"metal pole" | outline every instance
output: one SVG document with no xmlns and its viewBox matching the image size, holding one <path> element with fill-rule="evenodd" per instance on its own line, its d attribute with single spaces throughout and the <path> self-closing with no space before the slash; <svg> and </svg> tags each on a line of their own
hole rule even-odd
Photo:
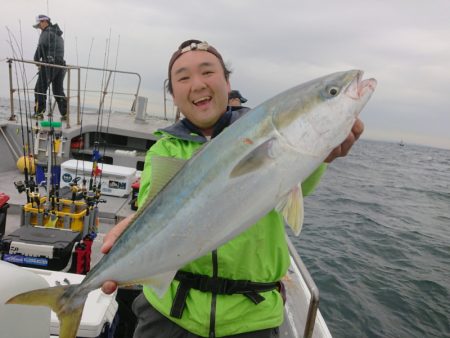
<svg viewBox="0 0 450 338">
<path fill-rule="evenodd" d="M 50 195 L 50 189 L 53 171 L 52 164 L 52 141 L 51 128 L 52 128 L 50 125 L 50 129 L 47 133 L 47 187 L 46 206 L 46 210 L 50 210 L 51 208 Z"/>
<path fill-rule="evenodd" d="M 109 83 L 111 78 L 112 73 L 113 72 L 109 71 L 108 79 L 107 80 L 102 94 L 99 107 L 99 111 L 98 113 L 100 114 L 103 108 L 104 103 L 105 99 L 106 96 L 108 92 L 107 89 L 109 87 Z"/>
<path fill-rule="evenodd" d="M 104 97 L 106 96 L 111 76 L 111 73 L 125 74 L 132 75 L 136 76 L 138 81 L 137 86 L 136 92 L 134 93 L 126 92 L 128 93 L 121 93 L 119 94 L 134 95 L 136 103 L 140 88 L 141 81 L 141 77 L 139 73 L 126 71 L 114 70 L 103 68 L 90 67 L 78 66 L 67 65 L 65 66 L 45 63 L 43 62 L 27 60 L 19 59 L 9 58 L 7 62 L 12 63 L 13 61 L 43 66 L 66 69 L 77 69 L 78 71 L 78 112 L 78 119 L 77 123 L 80 124 L 81 104 L 80 91 L 81 73 L 81 69 L 101 71 L 104 72 L 106 71 L 110 73 L 107 83 L 104 90 L 103 89 L 102 97 L 100 100 L 100 110 L 102 109 L 104 102 Z M 10 68 L 10 85 L 11 111 L 13 117 L 13 94 L 15 90 L 12 85 L 12 72 Z M 133 111 L 135 108 L 135 104 L 133 104 Z"/>
<path fill-rule="evenodd" d="M 78 88 L 77 103 L 77 124 L 80 125 L 81 123 L 80 114 L 81 116 L 81 104 L 80 89 L 81 70 L 82 69 L 78 68 L 78 83 L 77 90 Z"/>
<path fill-rule="evenodd" d="M 299 269 L 304 280 L 310 292 L 311 296 L 308 312 L 305 325 L 304 333 L 303 338 L 312 338 L 319 302 L 319 291 L 315 283 L 297 252 L 294 246 L 290 240 L 286 238 L 290 254 Z"/>
<path fill-rule="evenodd" d="M 11 121 L 15 121 L 14 106 L 14 100 L 13 98 L 14 92 L 12 76 L 12 60 L 10 59 L 8 59 L 9 67 L 9 75 L 10 93 L 10 108 L 11 114 L 9 120 Z"/>
<path fill-rule="evenodd" d="M 138 98 L 140 87 L 141 81 L 141 77 L 138 73 L 134 73 L 134 75 L 137 75 L 138 79 L 138 83 L 136 92 L 135 97 L 134 104 L 132 106 L 132 113 L 135 113 L 136 109 L 137 98 Z"/>
<path fill-rule="evenodd" d="M 70 128 L 70 98 L 71 94 L 70 87 L 71 78 L 70 73 L 71 75 L 71 70 L 69 67 L 67 70 L 68 74 L 67 79 L 67 86 L 66 105 L 66 119 L 67 117 L 66 123 L 66 127 L 69 128 Z"/>
</svg>

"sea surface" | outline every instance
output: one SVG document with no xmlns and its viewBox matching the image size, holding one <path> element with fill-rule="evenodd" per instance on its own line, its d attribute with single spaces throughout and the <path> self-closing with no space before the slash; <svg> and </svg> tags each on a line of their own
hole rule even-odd
<svg viewBox="0 0 450 338">
<path fill-rule="evenodd" d="M 302 232 L 298 238 L 291 237 L 320 291 L 320 310 L 334 337 L 450 337 L 450 150 L 419 146 L 361 140 L 353 148 L 350 155 L 336 160 L 330 165 L 316 191 L 305 199 L 305 221 Z"/>
</svg>

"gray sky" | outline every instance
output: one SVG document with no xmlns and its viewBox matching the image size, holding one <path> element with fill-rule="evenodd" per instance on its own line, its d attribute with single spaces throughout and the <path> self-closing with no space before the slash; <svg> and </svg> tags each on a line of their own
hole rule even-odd
<svg viewBox="0 0 450 338">
<path fill-rule="evenodd" d="M 450 0 L 381 0 L 375 1 L 353 0 L 278 1 L 252 0 L 192 0 L 188 1 L 154 0 L 79 0 L 75 1 L 53 0 L 16 0 L 3 7 L 0 15 L 3 26 L 0 35 L 0 96 L 8 97 L 7 68 L 4 58 L 13 57 L 6 26 L 22 44 L 24 59 L 32 59 L 39 35 L 31 26 L 37 14 L 48 14 L 64 31 L 67 64 L 87 65 L 90 46 L 93 41 L 89 66 L 100 67 L 104 65 L 107 38 L 111 37 L 108 67 L 141 73 L 142 79 L 140 95 L 149 97 L 148 112 L 161 112 L 163 108 L 163 82 L 167 75 L 167 64 L 172 53 L 183 40 L 194 38 L 207 41 L 218 49 L 232 70 L 231 85 L 248 99 L 247 104 L 253 107 L 282 91 L 295 85 L 332 72 L 357 68 L 365 71 L 365 77 L 376 77 L 379 86 L 361 116 L 367 127 L 363 137 L 432 145 L 450 149 Z"/>
</svg>

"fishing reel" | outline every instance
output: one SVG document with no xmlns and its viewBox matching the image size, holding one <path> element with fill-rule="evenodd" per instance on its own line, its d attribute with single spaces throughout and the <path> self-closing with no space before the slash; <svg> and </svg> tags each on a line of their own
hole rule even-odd
<svg viewBox="0 0 450 338">
<path fill-rule="evenodd" d="M 26 187 L 23 181 L 17 181 L 15 182 L 14 183 L 14 184 L 19 193 L 19 194 L 25 191 L 26 189 Z"/>
<path fill-rule="evenodd" d="M 29 191 L 34 191 L 37 186 L 35 181 L 34 181 L 32 177 L 30 180 L 24 182 L 22 181 L 17 181 L 13 182 L 15 186 L 19 193 L 21 193 L 29 189 Z"/>
<path fill-rule="evenodd" d="M 69 184 L 70 187 L 72 192 L 75 193 L 76 193 L 80 190 L 80 186 L 79 188 L 78 183 L 81 178 L 82 177 L 75 177 Z"/>
<path fill-rule="evenodd" d="M 81 177 L 77 176 L 79 177 L 75 177 L 69 184 L 71 193 L 72 193 L 72 201 L 81 200 L 84 198 L 84 193 L 83 188 L 78 185 L 79 180 L 80 182 Z"/>
</svg>

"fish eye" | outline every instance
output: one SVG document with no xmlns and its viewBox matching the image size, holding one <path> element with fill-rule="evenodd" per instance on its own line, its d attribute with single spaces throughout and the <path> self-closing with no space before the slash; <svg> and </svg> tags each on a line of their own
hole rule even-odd
<svg viewBox="0 0 450 338">
<path fill-rule="evenodd" d="M 336 96 L 339 92 L 339 88 L 337 87 L 333 87 L 335 86 L 328 88 L 328 93 L 332 96 Z"/>
</svg>

